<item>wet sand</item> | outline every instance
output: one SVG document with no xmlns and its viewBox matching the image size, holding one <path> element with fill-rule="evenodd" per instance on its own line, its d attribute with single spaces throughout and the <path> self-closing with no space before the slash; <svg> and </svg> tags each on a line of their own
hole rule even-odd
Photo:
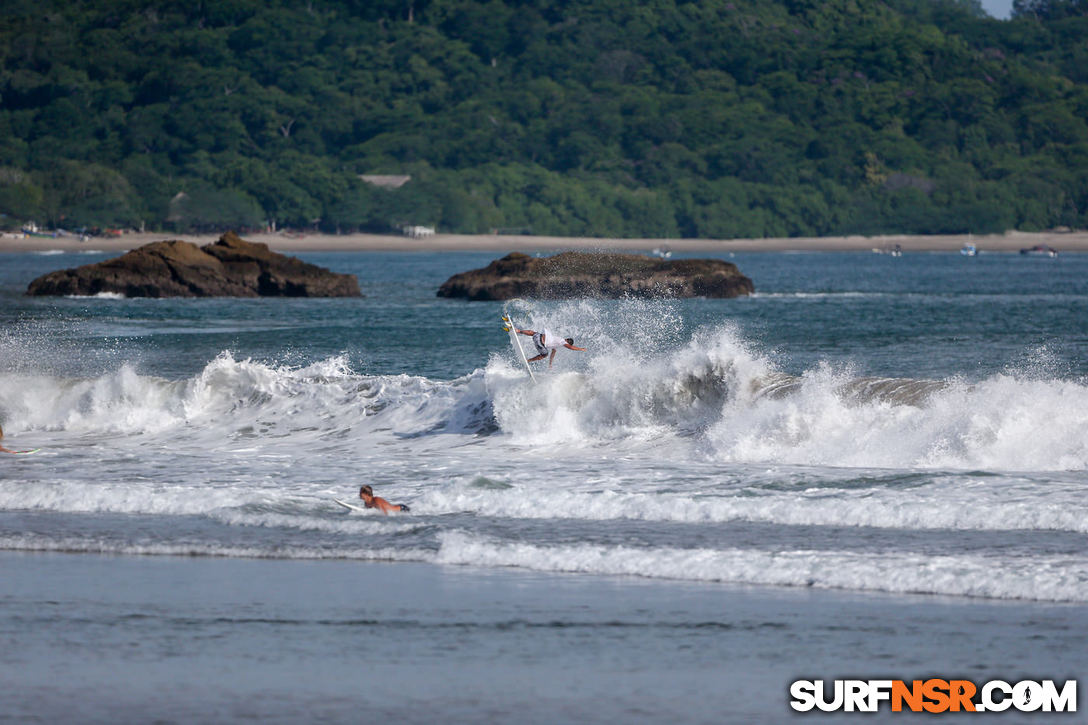
<svg viewBox="0 0 1088 725">
<path fill-rule="evenodd" d="M 0 708 L 2 722 L 323 723 L 393 722 L 400 723 L 632 724 L 779 723 L 793 720 L 787 689 L 795 679 L 957 677 L 974 680 L 1073 679 L 1085 671 L 1085 605 L 730 585 L 409 563 L 41 553 L 0 551 L 5 588 L 0 611 L 7 684 Z M 895 714 L 884 708 L 877 720 L 929 724 L 933 715 Z M 811 722 L 874 722 L 856 713 L 828 713 Z"/>
<path fill-rule="evenodd" d="M 1012 232 L 990 235 L 904 235 L 743 239 L 633 239 L 507 235 L 469 235 L 439 234 L 419 240 L 400 235 L 273 233 L 245 234 L 244 239 L 268 244 L 271 249 L 284 252 L 315 251 L 436 251 L 493 250 L 499 255 L 514 251 L 567 250 L 618 250 L 649 251 L 665 247 L 677 252 L 774 252 L 891 250 L 898 244 L 904 252 L 939 251 L 958 251 L 967 243 L 975 244 L 980 252 L 1014 252 L 1040 244 L 1046 244 L 1062 252 L 1088 250 L 1088 231 L 1072 232 Z M 82 243 L 76 236 L 30 237 L 0 236 L 0 252 L 107 250 L 124 251 L 155 241 L 178 239 L 203 244 L 215 241 L 219 235 L 178 235 L 165 232 L 127 233 L 119 237 L 94 237 Z"/>
</svg>

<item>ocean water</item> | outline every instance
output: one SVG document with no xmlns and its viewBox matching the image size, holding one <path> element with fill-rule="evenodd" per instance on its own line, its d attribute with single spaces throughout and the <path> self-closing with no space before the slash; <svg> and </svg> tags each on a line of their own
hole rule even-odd
<svg viewBox="0 0 1088 725">
<path fill-rule="evenodd" d="M 366 298 L 357 300 L 169 300 L 23 297 L 27 283 L 41 273 L 107 258 L 96 253 L 0 255 L 0 418 L 7 447 L 43 450 L 0 461 L 0 559 L 16 575 L 0 588 L 0 634 L 27 665 L 18 680 L 31 693 L 57 671 L 80 673 L 88 692 L 50 699 L 48 689 L 0 714 L 31 720 L 44 702 L 55 716 L 78 700 L 88 721 L 114 706 L 83 668 L 57 665 L 68 642 L 112 628 L 119 607 L 156 621 L 141 641 L 185 639 L 195 618 L 224 616 L 208 601 L 254 611 L 263 624 L 232 649 L 196 638 L 180 661 L 200 665 L 233 652 L 267 677 L 261 685 L 228 668 L 216 676 L 222 688 L 256 694 L 278 682 L 279 709 L 231 711 L 227 694 L 174 706 L 165 719 L 346 718 L 356 700 L 323 699 L 325 710 L 291 687 L 294 676 L 261 660 L 286 640 L 311 665 L 325 655 L 352 671 L 352 659 L 332 643 L 346 626 L 402 626 L 441 650 L 412 649 L 397 663 L 398 686 L 420 722 L 442 711 L 455 720 L 522 721 L 719 721 L 724 702 L 654 695 L 661 682 L 710 684 L 717 672 L 747 680 L 764 695 L 728 700 L 751 721 L 785 718 L 788 682 L 797 676 L 941 676 L 999 677 L 1083 675 L 1088 626 L 1088 254 L 1038 260 L 1011 254 L 726 254 L 757 286 L 754 297 L 730 300 L 463 302 L 434 296 L 449 275 L 488 264 L 491 253 L 307 253 L 298 257 L 358 277 Z M 207 575 L 287 562 L 330 566 L 314 585 L 311 565 L 261 575 L 263 599 L 235 601 L 210 583 L 198 586 L 204 597 L 178 597 L 164 581 L 195 564 Z M 505 312 L 522 326 L 573 336 L 585 353 L 563 350 L 530 381 L 499 324 Z M 328 584 L 352 571 L 391 586 L 373 618 L 353 616 Z M 333 498 L 352 499 L 363 482 L 412 513 L 392 516 L 346 511 Z M 506 685 L 502 698 L 458 699 L 448 690 L 477 670 Z M 515 675 L 561 678 L 564 671 L 580 673 L 575 705 Z M 880 619 L 869 634 L 890 646 L 853 659 L 828 655 L 859 647 L 854 621 Z M 950 653 L 948 641 L 972 617 L 987 634 Z M 404 674 L 446 684 L 427 696 L 404 683 Z M 262 610 L 294 588 L 285 618 Z M 173 614 L 158 620 L 135 604 L 143 596 Z M 808 615 L 824 635 L 798 637 Z M 85 566 L 99 572 L 93 585 L 70 572 Z M 105 581 L 123 582 L 136 593 L 120 598 Z M 388 651 L 362 669 L 393 667 Z M 350 601 L 367 602 L 372 590 L 352 591 Z M 55 572 L 47 586 L 27 572 Z M 132 673 L 143 661 L 117 656 Z M 535 592 L 530 608 L 513 590 Z M 81 610 L 88 587 L 101 592 Z"/>
</svg>

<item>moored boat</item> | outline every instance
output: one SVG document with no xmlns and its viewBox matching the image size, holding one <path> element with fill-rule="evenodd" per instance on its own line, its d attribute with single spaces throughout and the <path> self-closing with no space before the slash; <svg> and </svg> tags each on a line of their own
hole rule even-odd
<svg viewBox="0 0 1088 725">
<path fill-rule="evenodd" d="M 1019 254 L 1029 256 L 1034 256 L 1057 257 L 1059 251 L 1045 244 L 1038 244 L 1029 248 L 1021 249 Z"/>
</svg>

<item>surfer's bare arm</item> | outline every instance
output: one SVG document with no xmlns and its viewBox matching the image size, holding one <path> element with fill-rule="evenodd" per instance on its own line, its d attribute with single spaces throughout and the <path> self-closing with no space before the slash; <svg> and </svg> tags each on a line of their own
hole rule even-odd
<svg viewBox="0 0 1088 725">
<path fill-rule="evenodd" d="M 536 334 L 534 330 L 525 330 L 517 329 L 516 331 L 520 334 L 528 336 L 532 336 Z"/>
<path fill-rule="evenodd" d="M 568 349 L 576 351 L 584 351 L 587 349 L 585 348 L 577 347 L 568 343 L 565 343 L 564 346 Z"/>
</svg>

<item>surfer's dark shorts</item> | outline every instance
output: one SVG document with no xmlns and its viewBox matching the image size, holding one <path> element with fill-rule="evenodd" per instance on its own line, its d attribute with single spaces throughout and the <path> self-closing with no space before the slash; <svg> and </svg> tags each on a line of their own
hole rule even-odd
<svg viewBox="0 0 1088 725">
<path fill-rule="evenodd" d="M 547 349 L 544 344 L 542 337 L 542 333 L 537 332 L 532 336 L 532 340 L 538 354 L 542 355 L 547 353 Z"/>
</svg>

